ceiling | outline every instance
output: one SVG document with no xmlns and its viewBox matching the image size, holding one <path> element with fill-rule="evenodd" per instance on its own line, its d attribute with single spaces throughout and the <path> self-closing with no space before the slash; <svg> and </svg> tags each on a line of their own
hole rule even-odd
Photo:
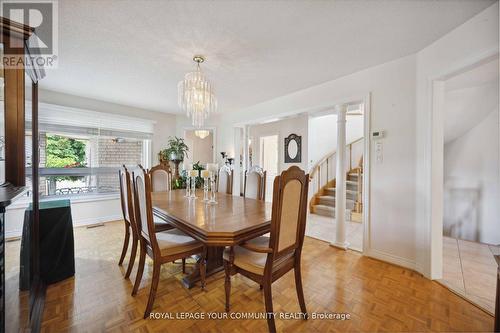
<svg viewBox="0 0 500 333">
<path fill-rule="evenodd" d="M 499 100 L 499 59 L 496 58 L 449 79 L 445 83 L 445 112 L 444 133 L 444 142 L 448 143 L 461 136 L 484 120 L 493 110 L 498 110 Z"/>
<path fill-rule="evenodd" d="M 193 54 L 204 54 L 208 60 L 202 67 L 216 86 L 220 112 L 232 111 L 296 91 L 416 52 L 492 4 L 493 0 L 387 1 L 185 1 L 72 0 L 59 2 L 59 67 L 48 71 L 48 77 L 41 82 L 41 88 L 162 112 L 180 113 L 177 103 L 177 84 L 186 72 L 194 69 Z"/>
</svg>

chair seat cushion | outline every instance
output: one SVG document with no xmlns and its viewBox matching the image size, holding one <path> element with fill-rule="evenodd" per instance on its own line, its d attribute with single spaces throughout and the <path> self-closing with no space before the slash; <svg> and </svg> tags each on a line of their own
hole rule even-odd
<svg viewBox="0 0 500 333">
<path fill-rule="evenodd" d="M 166 231 L 156 233 L 157 242 L 161 252 L 161 256 L 168 256 L 190 251 L 194 250 L 198 248 L 202 251 L 203 245 L 202 243 L 189 236 L 181 231 L 177 229 L 174 229 Z"/>
<path fill-rule="evenodd" d="M 234 258 L 233 265 L 234 265 L 242 269 L 259 275 L 263 275 L 268 253 L 260 253 L 248 250 L 240 246 L 234 246 Z M 246 242 L 251 245 L 264 248 L 269 247 L 269 237 L 261 236 Z M 273 271 L 277 270 L 284 263 L 293 256 L 293 252 L 274 261 L 273 266 Z M 223 256 L 224 260 L 229 261 L 229 255 L 230 249 L 228 246 L 224 251 Z"/>
</svg>

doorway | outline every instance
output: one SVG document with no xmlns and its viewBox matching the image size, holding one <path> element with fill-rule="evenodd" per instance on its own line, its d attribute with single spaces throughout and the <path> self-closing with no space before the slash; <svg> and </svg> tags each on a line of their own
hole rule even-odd
<svg viewBox="0 0 500 333">
<path fill-rule="evenodd" d="M 189 164 L 200 163 L 201 165 L 205 165 L 208 163 L 215 163 L 215 137 L 213 128 L 207 128 L 205 129 L 185 129 L 184 134 L 185 143 L 188 147 L 188 154 L 186 158 L 184 163 Z"/>
<path fill-rule="evenodd" d="M 455 292 L 492 314 L 494 310 L 497 266 L 493 255 L 500 253 L 500 230 L 497 223 L 500 209 L 497 205 L 500 195 L 499 75 L 498 55 L 434 82 L 434 99 L 433 110 L 435 117 L 433 127 L 439 130 L 439 142 L 434 143 L 433 150 L 439 154 L 437 163 L 432 167 L 443 178 L 436 186 L 438 190 L 433 192 L 433 202 L 442 204 L 440 216 L 441 230 L 437 230 L 442 238 L 442 277 L 439 281 Z"/>
<path fill-rule="evenodd" d="M 259 162 L 263 169 L 267 171 L 266 182 L 266 192 L 265 197 L 267 202 L 271 202 L 273 195 L 273 186 L 274 178 L 277 176 L 279 168 L 278 165 L 278 135 L 272 135 L 270 136 L 266 136 L 260 137 L 259 151 Z"/>
</svg>

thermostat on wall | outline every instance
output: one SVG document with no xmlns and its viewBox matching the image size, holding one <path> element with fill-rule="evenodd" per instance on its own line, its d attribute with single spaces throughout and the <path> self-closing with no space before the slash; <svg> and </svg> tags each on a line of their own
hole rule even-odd
<svg viewBox="0 0 500 333">
<path fill-rule="evenodd" d="M 380 139 L 385 137 L 385 131 L 381 130 L 377 131 L 373 131 L 372 134 L 372 139 L 377 140 L 375 139 Z"/>
</svg>

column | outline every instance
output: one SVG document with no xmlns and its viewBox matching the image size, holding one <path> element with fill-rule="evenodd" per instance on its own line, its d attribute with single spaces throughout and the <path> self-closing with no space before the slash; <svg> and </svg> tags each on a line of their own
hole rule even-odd
<svg viewBox="0 0 500 333">
<path fill-rule="evenodd" d="M 349 244 L 346 239 L 346 224 L 345 220 L 346 204 L 346 178 L 345 161 L 346 139 L 346 119 L 347 105 L 339 105 L 335 107 L 337 118 L 337 139 L 336 162 L 336 180 L 335 203 L 336 233 L 336 238 L 333 246 L 344 249 L 348 248 Z"/>
</svg>

